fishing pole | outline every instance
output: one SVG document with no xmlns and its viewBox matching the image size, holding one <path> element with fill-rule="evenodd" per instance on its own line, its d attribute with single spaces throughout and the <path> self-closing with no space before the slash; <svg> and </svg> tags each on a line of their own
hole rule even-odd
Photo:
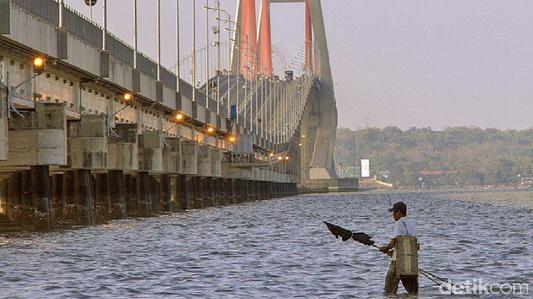
<svg viewBox="0 0 533 299">
<path fill-rule="evenodd" d="M 379 250 L 380 248 L 379 246 L 375 245 L 375 241 L 367 234 L 362 232 L 358 232 L 354 233 L 351 231 L 341 227 L 324 221 L 324 222 L 330 231 L 336 238 L 340 237 L 344 241 L 351 239 L 368 246 L 373 247 Z M 447 280 L 429 272 L 420 268 L 417 268 L 421 274 L 440 287 L 445 283 L 448 283 L 447 287 L 450 292 L 450 294 L 454 295 L 452 288 L 457 286 Z M 441 280 L 440 284 L 437 280 Z"/>
</svg>

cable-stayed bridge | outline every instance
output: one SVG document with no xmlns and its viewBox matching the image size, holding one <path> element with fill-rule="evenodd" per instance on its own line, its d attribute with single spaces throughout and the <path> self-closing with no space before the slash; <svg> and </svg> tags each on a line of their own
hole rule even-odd
<svg viewBox="0 0 533 299">
<path fill-rule="evenodd" d="M 177 23 L 176 68 L 173 72 L 161 65 L 160 1 L 158 1 L 158 58 L 152 60 L 137 49 L 137 4 L 134 0 L 134 45 L 129 45 L 107 30 L 107 1 L 101 0 L 104 19 L 100 26 L 58 0 L 0 0 L 0 172 L 0 226 L 14 224 L 45 228 L 61 225 L 99 222 L 127 216 L 147 216 L 155 213 L 296 194 L 298 190 L 312 192 L 355 188 L 357 182 L 337 179 L 334 169 L 333 153 L 337 121 L 337 113 L 325 29 L 320 0 L 296 1 L 274 0 L 260 2 L 260 15 L 256 18 L 254 0 L 239 0 L 235 17 L 217 5 L 209 6 L 209 0 L 204 9 L 218 20 L 212 49 L 208 34 L 204 51 L 193 48 L 188 69 L 190 79 L 182 75 L 179 50 L 179 31 L 197 29 Z M 270 6 L 300 1 L 305 12 L 305 31 L 302 73 L 287 69 L 282 76 L 274 75 L 270 23 Z M 221 51 L 224 28 L 228 31 L 226 54 Z M 205 55 L 203 67 L 197 61 Z M 226 66 L 222 66 L 222 56 L 226 56 Z M 177 0 L 177 17 L 180 8 Z"/>
</svg>

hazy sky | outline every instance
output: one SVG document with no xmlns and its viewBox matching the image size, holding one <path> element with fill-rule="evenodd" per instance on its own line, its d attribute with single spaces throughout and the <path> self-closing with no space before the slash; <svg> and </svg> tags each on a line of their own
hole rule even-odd
<svg viewBox="0 0 533 299">
<path fill-rule="evenodd" d="M 408 1 L 348 0 L 322 0 L 339 113 L 339 126 L 348 128 L 395 125 L 401 128 L 428 126 L 438 130 L 448 126 L 472 126 L 521 129 L 533 128 L 533 1 L 527 0 L 500 1 L 496 0 L 412 0 Z M 289 62 L 303 41 L 303 4 L 277 4 L 272 9 L 273 43 L 281 49 Z M 139 0 L 140 50 L 155 59 L 155 36 L 156 0 Z M 132 0 L 109 0 L 109 26 L 111 31 L 128 42 L 132 41 Z M 174 32 L 175 0 L 161 0 L 163 8 L 163 64 L 170 68 L 175 65 L 175 36 Z M 184 56 L 191 53 L 191 0 L 181 0 L 181 48 Z M 197 0 L 197 46 L 204 46 L 205 18 L 204 1 Z M 67 3 L 88 16 L 89 12 L 81 0 L 66 0 Z M 221 0 L 221 6 L 234 14 L 236 0 Z M 101 21 L 101 4 L 92 9 L 94 20 Z"/>
</svg>

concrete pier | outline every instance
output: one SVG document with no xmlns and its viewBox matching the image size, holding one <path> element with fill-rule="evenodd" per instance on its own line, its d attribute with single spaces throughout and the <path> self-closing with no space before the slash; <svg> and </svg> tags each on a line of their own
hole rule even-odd
<svg viewBox="0 0 533 299">
<path fill-rule="evenodd" d="M 93 175 L 95 184 L 94 183 L 95 198 L 94 196 L 95 204 L 95 212 L 94 210 L 95 218 L 95 223 L 105 223 L 110 217 L 109 213 L 110 209 L 110 203 L 108 198 L 109 194 L 108 189 L 108 173 L 97 173 Z"/>
<path fill-rule="evenodd" d="M 51 199 L 52 203 L 51 207 L 53 212 L 52 213 L 52 222 L 55 224 L 59 224 L 63 223 L 64 216 L 63 215 L 64 211 L 63 190 L 63 173 L 56 173 L 51 176 Z"/>
<path fill-rule="evenodd" d="M 127 213 L 126 209 L 125 190 L 125 178 L 122 170 L 108 170 L 108 187 L 110 207 L 109 218 L 112 219 L 118 219 L 126 217 Z"/>
<path fill-rule="evenodd" d="M 91 182 L 91 175 L 90 170 L 78 169 L 73 172 L 75 207 L 76 213 L 76 224 L 90 225 L 94 223 L 94 205 L 92 193 Z"/>
<path fill-rule="evenodd" d="M 36 230 L 48 230 L 52 228 L 52 210 L 51 203 L 50 180 L 50 176 L 48 166 L 31 166 L 31 187 L 34 215 L 34 225 Z"/>
<path fill-rule="evenodd" d="M 162 174 L 160 177 L 160 207 L 162 212 L 170 212 L 171 210 L 172 188 L 172 183 L 171 185 L 172 180 L 171 176 L 168 174 Z"/>
<path fill-rule="evenodd" d="M 70 170 L 63 173 L 62 189 L 63 197 L 63 219 L 65 224 L 77 224 L 77 209 L 74 194 L 75 194 L 74 187 L 74 171 Z"/>
<path fill-rule="evenodd" d="M 128 217 L 145 217 L 154 216 L 164 212 L 176 212 L 242 203 L 248 201 L 264 200 L 297 194 L 296 184 L 229 178 L 208 177 L 179 174 L 173 175 L 167 174 L 153 175 L 145 171 L 125 172 L 121 170 L 97 171 L 93 172 L 87 169 L 77 169 L 51 173 L 49 166 L 34 166 L 27 170 L 14 172 L 5 179 L 0 181 L 6 201 L 6 216 L 16 227 L 37 230 L 49 230 L 55 227 L 67 227 L 73 225 L 87 225 L 104 223 L 110 220 Z"/>
<path fill-rule="evenodd" d="M 132 174 L 128 173 L 124 175 L 124 190 L 125 196 L 126 210 L 127 216 L 138 216 L 138 203 L 136 199 L 136 180 L 135 178 Z"/>
<path fill-rule="evenodd" d="M 175 203 L 174 208 L 173 206 L 172 211 L 186 211 L 189 207 L 189 196 L 192 192 L 190 180 L 186 175 L 182 175 L 178 174 L 176 177 L 176 184 Z"/>
</svg>

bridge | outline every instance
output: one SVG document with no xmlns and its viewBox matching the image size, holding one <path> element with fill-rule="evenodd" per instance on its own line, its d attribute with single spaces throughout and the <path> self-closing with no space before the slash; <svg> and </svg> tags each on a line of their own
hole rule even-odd
<svg viewBox="0 0 533 299">
<path fill-rule="evenodd" d="M 333 154 L 337 121 L 337 112 L 325 28 L 320 0 L 261 0 L 259 20 L 256 15 L 255 0 L 239 0 L 235 17 L 218 6 L 204 6 L 205 14 L 218 20 L 216 45 L 218 52 L 216 69 L 210 69 L 210 46 L 209 33 L 203 53 L 193 42 L 191 78 L 187 81 L 180 70 L 180 30 L 196 30 L 196 21 L 188 28 L 179 25 L 179 0 L 176 5 L 177 65 L 174 72 L 161 64 L 161 4 L 158 0 L 157 59 L 152 59 L 138 50 L 137 5 L 134 0 L 134 45 L 127 44 L 107 29 L 107 0 L 101 0 L 104 18 L 101 26 L 84 17 L 61 0 L 0 0 L 0 226 L 14 225 L 48 229 L 55 226 L 96 223 L 128 216 L 149 216 L 157 213 L 290 195 L 300 192 L 321 192 L 356 187 L 356 181 L 337 179 L 334 169 Z M 270 6 L 300 1 L 305 12 L 304 64 L 300 75 L 288 70 L 281 77 L 274 74 L 270 22 Z M 222 24 L 229 31 L 226 67 L 221 67 Z M 200 72 L 197 59 L 205 54 L 205 71 Z"/>
</svg>

